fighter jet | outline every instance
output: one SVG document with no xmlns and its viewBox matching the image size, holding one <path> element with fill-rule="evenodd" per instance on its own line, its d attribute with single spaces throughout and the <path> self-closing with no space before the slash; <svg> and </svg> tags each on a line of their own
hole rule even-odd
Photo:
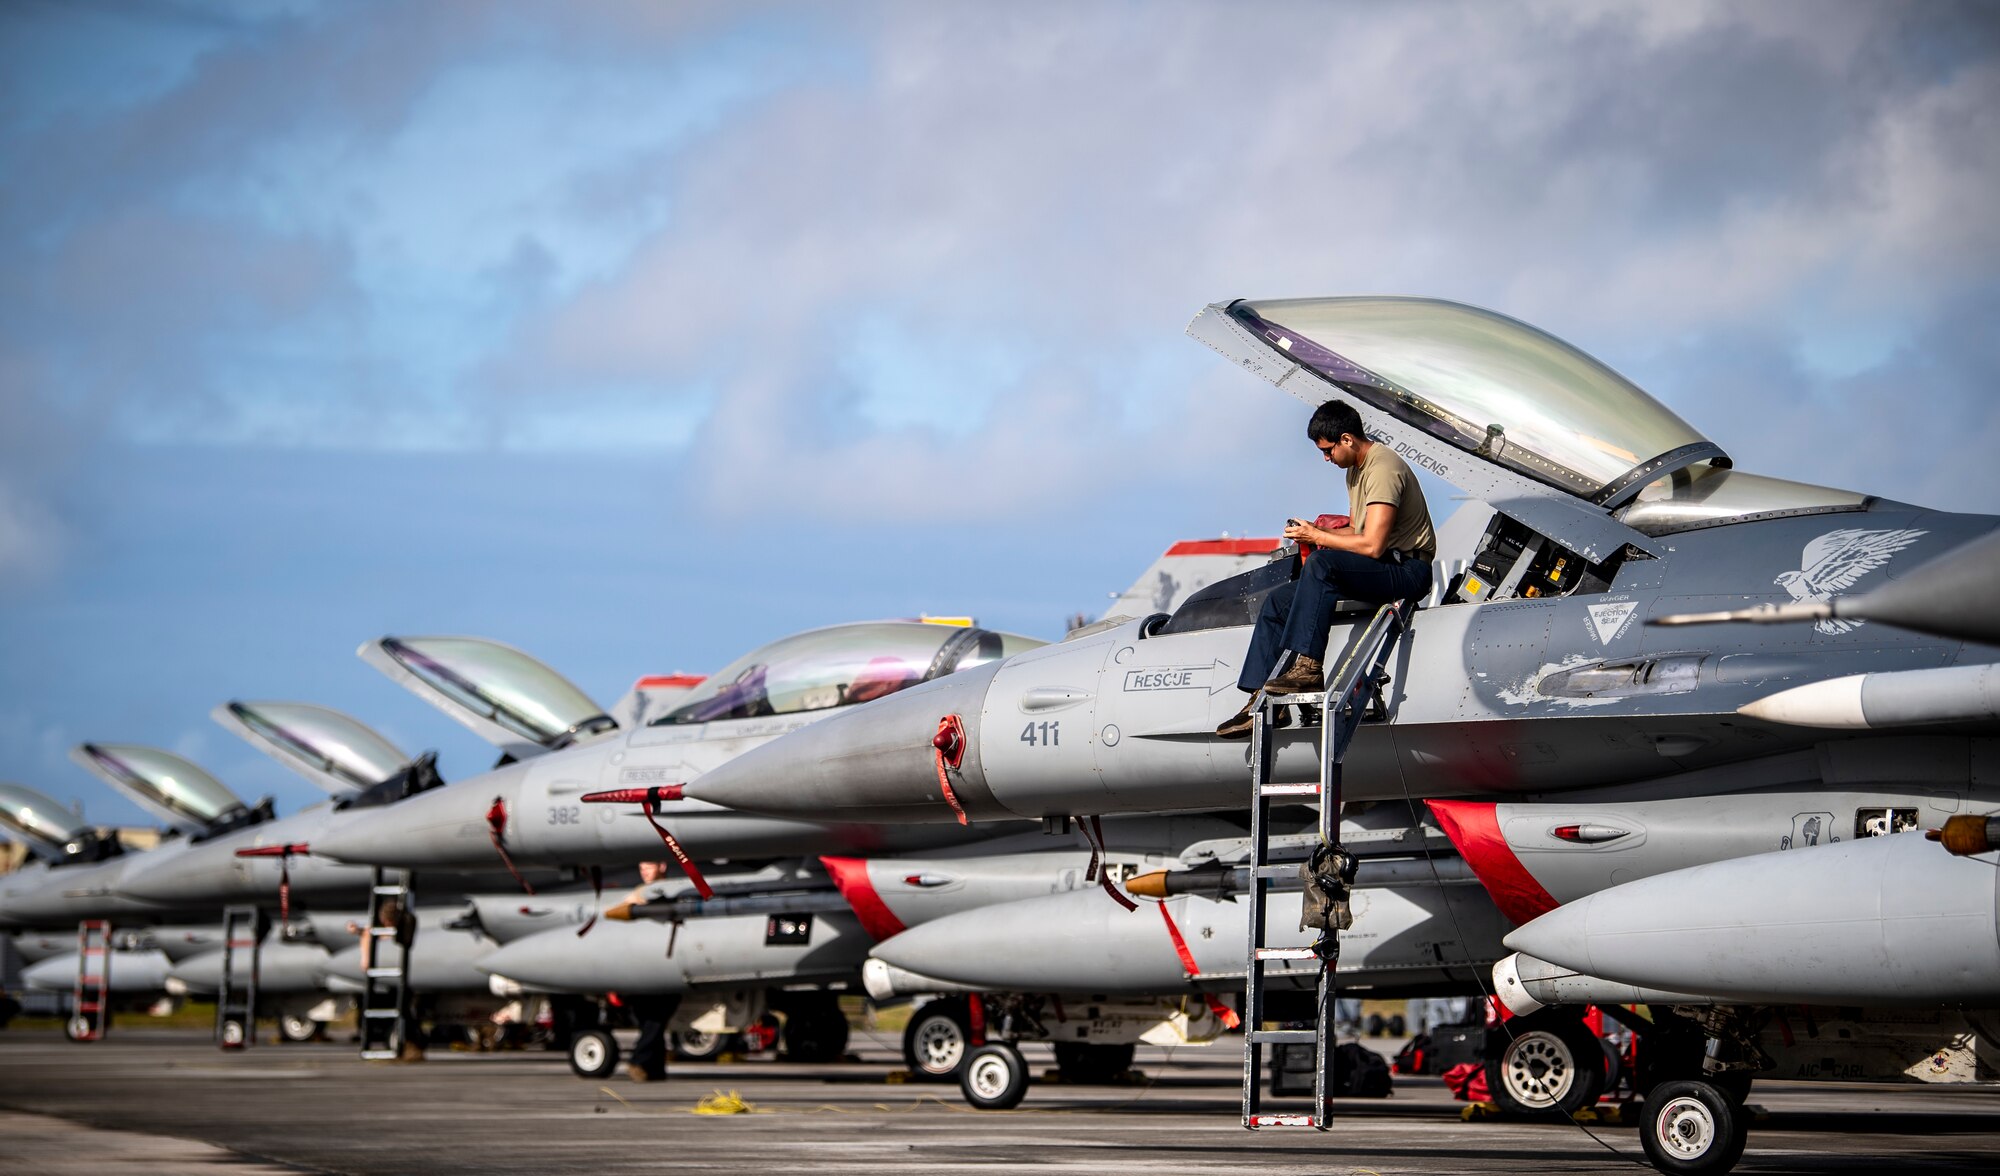
<svg viewBox="0 0 2000 1176">
<path fill-rule="evenodd" d="M 1372 440 L 1493 507 L 1495 518 L 1472 548 L 1439 553 L 1464 563 L 1437 604 L 1417 609 L 1381 680 L 1358 699 L 1380 718 L 1359 726 L 1339 775 L 1346 801 L 1468 799 L 1516 806 L 1506 837 L 1610 856 L 1626 844 L 1694 864 L 1714 841 L 1782 852 L 1697 867 L 1718 927 L 1737 914 L 1798 930 L 1843 913 L 1843 892 L 1819 885 L 1831 855 L 1873 872 L 1852 901 L 1889 901 L 1883 870 L 1916 850 L 1851 842 L 1953 812 L 1992 813 L 2000 798 L 1987 768 L 1996 709 L 1981 692 L 2000 650 L 1961 638 L 1889 628 L 1889 614 L 1818 606 L 1889 585 L 1927 560 L 1994 533 L 1997 520 L 1749 473 L 1675 414 L 1584 352 L 1516 320 L 1474 308 L 1425 299 L 1339 298 L 1214 304 L 1190 325 L 1192 335 L 1311 405 L 1338 396 L 1360 411 Z M 974 819 L 1196 809 L 1244 803 L 1248 752 L 1210 734 L 1240 701 L 1231 687 L 1263 594 L 1295 573 L 1291 558 L 1199 593 L 1180 608 L 917 688 L 761 747 L 689 784 L 687 796 L 756 812 L 917 821 L 953 820 L 945 790 Z M 1583 971 L 1612 959 L 1607 943 L 1652 943 L 1620 931 L 1669 917 L 1665 881 L 1599 896 L 1585 931 L 1571 917 L 1522 938 Z M 1317 781 L 1320 730 L 1301 724 L 1276 732 L 1273 783 Z M 1655 627 L 1646 621 L 1763 606 L 1813 606 L 1807 625 Z M 1769 1005 L 1705 1005 L 1696 1037 L 1722 1042 L 1719 1065 L 1737 1069 L 1743 1021 L 1769 1015 Z M 1826 680 L 1859 678 L 1860 707 L 1778 706 L 1776 696 Z M 1704 817 L 1655 830 L 1622 805 L 1707 795 Z M 1694 1158 L 1733 1161 L 1707 1089 L 1695 1099 L 1707 1110 L 1660 1127 L 1721 1143 Z M 1366 606 L 1336 625 L 1325 661 L 1337 664 L 1375 610 Z M 1933 891 L 1909 899 L 1935 932 L 1964 913 Z M 1650 947 L 1612 964 L 1628 985 L 1650 965 Z M 1521 878 L 1506 870 L 1487 879 L 1504 910 Z M 1942 971 L 1915 965 L 1942 993 L 1966 994 Z M 1730 990 L 1746 998 L 1785 991 L 1736 979 Z M 1497 832 L 1484 821 L 1461 831 L 1491 843 Z M 1572 822 L 1547 802 L 1595 812 Z M 1854 977 L 1863 988 L 1898 973 Z"/>
<path fill-rule="evenodd" d="M 557 675 L 515 651 L 467 656 L 462 639 L 385 638 L 362 647 L 364 661 L 394 668 L 399 679 L 510 753 L 535 755 L 319 836 L 314 851 L 343 860 L 419 868 L 471 867 L 493 863 L 503 851 L 512 862 L 578 865 L 628 864 L 660 852 L 654 817 L 634 806 L 591 808 L 579 802 L 584 793 L 682 785 L 747 749 L 865 702 L 872 704 L 930 682 L 1038 648 L 1037 639 L 955 623 L 888 621 L 836 626 L 793 635 L 754 650 L 664 705 L 654 699 L 646 721 L 620 727 Z M 955 830 L 885 829 L 863 823 L 825 821 L 806 811 L 781 819 L 749 817 L 711 805 L 683 804 L 674 807 L 671 833 L 695 859 L 929 848 L 978 838 Z M 1173 604 L 1263 559 L 1277 542 L 1255 538 L 1187 541 L 1175 544 L 1115 600 L 1099 626 L 1137 609 Z"/>
</svg>

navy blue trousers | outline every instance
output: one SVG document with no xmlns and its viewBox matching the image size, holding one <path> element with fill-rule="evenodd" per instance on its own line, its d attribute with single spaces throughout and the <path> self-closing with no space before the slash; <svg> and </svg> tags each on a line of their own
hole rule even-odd
<svg viewBox="0 0 2000 1176">
<path fill-rule="evenodd" d="M 1240 689 L 1253 693 L 1267 681 L 1284 650 L 1323 659 L 1336 603 L 1344 599 L 1379 604 L 1422 596 L 1431 588 L 1432 568 L 1427 561 L 1411 559 L 1399 564 L 1390 559 L 1377 560 L 1357 553 L 1320 548 L 1308 557 L 1298 579 L 1274 589 L 1262 605 L 1239 681 Z"/>
</svg>

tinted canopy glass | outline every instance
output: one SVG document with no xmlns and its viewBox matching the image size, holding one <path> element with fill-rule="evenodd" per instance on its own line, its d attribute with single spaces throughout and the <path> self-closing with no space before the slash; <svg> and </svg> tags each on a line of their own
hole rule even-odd
<svg viewBox="0 0 2000 1176">
<path fill-rule="evenodd" d="M 1460 304 L 1428 299 L 1369 297 L 1238 302 L 1229 313 L 1273 347 L 1367 403 L 1457 447 L 1582 497 L 1591 498 L 1632 469 L 1671 451 L 1705 441 L 1692 427 L 1610 368 L 1560 339 L 1507 316 Z"/>
<path fill-rule="evenodd" d="M 521 651 L 494 641 L 465 637 L 382 638 L 381 647 L 402 666 L 464 708 L 539 744 L 552 745 L 616 725 L 593 700 L 555 671 Z"/>
<path fill-rule="evenodd" d="M 1035 639 L 969 627 L 911 621 L 849 624 L 798 634 L 760 648 L 709 677 L 678 706 L 652 724 L 695 723 L 819 710 L 873 700 L 945 673 L 1000 659 L 1045 643 Z"/>
<path fill-rule="evenodd" d="M 367 726 L 340 712 L 310 704 L 278 702 L 230 702 L 226 708 L 266 744 L 316 770 L 336 776 L 358 788 L 368 787 L 399 771 L 409 758 Z"/>
<path fill-rule="evenodd" d="M 158 749 L 132 745 L 83 744 L 78 750 L 86 764 L 135 800 L 169 822 L 205 827 L 231 811 L 248 808 L 228 788 L 205 771 L 180 756 Z"/>
<path fill-rule="evenodd" d="M 0 783 L 0 827 L 28 842 L 53 853 L 58 853 L 88 828 L 81 818 L 52 799 L 23 786 L 10 783 Z"/>
</svg>

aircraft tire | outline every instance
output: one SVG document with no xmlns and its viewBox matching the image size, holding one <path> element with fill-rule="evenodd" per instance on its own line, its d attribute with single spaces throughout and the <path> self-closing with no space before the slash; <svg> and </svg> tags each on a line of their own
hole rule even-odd
<svg viewBox="0 0 2000 1176">
<path fill-rule="evenodd" d="M 1024 1058 L 1015 1046 L 1001 1042 L 991 1042 L 970 1051 L 959 1074 L 959 1085 L 968 1104 L 978 1110 L 1007 1110 L 1018 1106 L 1025 1095 L 1028 1083 L 1028 1069 Z"/>
<path fill-rule="evenodd" d="M 325 1029 L 324 1024 L 305 1016 L 289 1014 L 279 1016 L 278 1023 L 281 1040 L 290 1043 L 308 1043 L 323 1038 Z"/>
<path fill-rule="evenodd" d="M 250 1029 L 241 1018 L 231 1017 L 222 1023 L 219 1041 L 220 1047 L 224 1049 L 242 1049 L 249 1043 Z"/>
<path fill-rule="evenodd" d="M 687 1062 L 710 1062 L 728 1051 L 741 1049 L 742 1043 L 739 1034 L 715 1033 L 693 1030 L 681 1030 L 671 1034 L 670 1042 L 676 1060 Z"/>
<path fill-rule="evenodd" d="M 945 998 L 928 1002 L 914 1012 L 905 1028 L 902 1047 L 906 1066 L 915 1081 L 943 1082 L 955 1080 L 972 1048 L 969 1009 L 964 998 Z"/>
<path fill-rule="evenodd" d="M 75 1014 L 66 1019 L 64 1023 L 64 1035 L 70 1042 L 81 1043 L 93 1040 L 88 1036 L 89 1030 L 89 1024 L 86 1018 L 79 1014 Z"/>
<path fill-rule="evenodd" d="M 809 1064 L 821 1064 L 839 1061 L 845 1054 L 849 1036 L 849 1028 L 836 1003 L 830 1001 L 795 1010 L 786 1017 L 781 1039 L 786 1057 L 791 1061 Z"/>
<path fill-rule="evenodd" d="M 1680 1176 L 1711 1176 L 1731 1171 L 1742 1156 L 1747 1138 L 1747 1119 L 1738 1103 L 1708 1081 L 1676 1080 L 1662 1083 L 1647 1095 L 1641 1140 L 1647 1158 L 1659 1171 Z"/>
<path fill-rule="evenodd" d="M 1501 1110 L 1518 1115 L 1561 1114 L 1567 1116 L 1594 1104 L 1604 1088 L 1606 1073 L 1604 1053 L 1596 1037 L 1578 1017 L 1554 1008 L 1514 1019 L 1496 1031 L 1502 1034 L 1502 1048 L 1487 1064 L 1488 1089 Z"/>
<path fill-rule="evenodd" d="M 595 1079 L 606 1077 L 616 1069 L 620 1056 L 619 1046 L 610 1033 L 601 1029 L 590 1029 L 574 1033 L 569 1051 L 569 1062 L 573 1073 L 580 1077 Z"/>
<path fill-rule="evenodd" d="M 1104 1084 L 1116 1079 L 1131 1070 L 1135 1049 L 1132 1044 L 1110 1045 L 1058 1041 L 1053 1047 L 1057 1069 L 1064 1082 L 1078 1084 Z"/>
</svg>

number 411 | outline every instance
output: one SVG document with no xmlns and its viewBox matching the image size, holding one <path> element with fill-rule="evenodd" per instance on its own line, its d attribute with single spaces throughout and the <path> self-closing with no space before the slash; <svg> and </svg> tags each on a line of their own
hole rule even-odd
<svg viewBox="0 0 2000 1176">
<path fill-rule="evenodd" d="M 1031 722 L 1025 726 L 1019 740 L 1030 746 L 1059 746 L 1059 721 L 1044 721 L 1039 723 Z"/>
</svg>

